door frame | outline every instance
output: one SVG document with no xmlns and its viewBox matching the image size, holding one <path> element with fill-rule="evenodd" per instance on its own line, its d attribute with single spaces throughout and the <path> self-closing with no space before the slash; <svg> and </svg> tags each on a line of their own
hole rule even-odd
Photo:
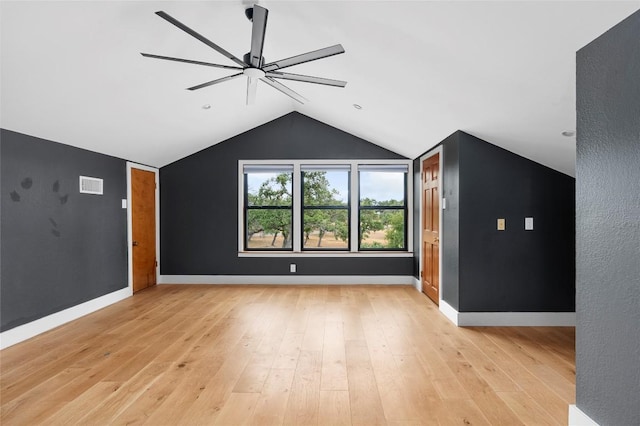
<svg viewBox="0 0 640 426">
<path fill-rule="evenodd" d="M 425 160 L 439 153 L 438 189 L 438 193 L 440 197 L 439 222 L 439 289 L 438 293 L 439 301 L 442 302 L 443 289 L 445 285 L 442 278 L 443 247 L 444 243 L 443 235 L 444 229 L 442 221 L 443 215 L 443 194 L 442 190 L 443 184 L 443 166 L 444 162 L 443 149 L 442 145 L 439 146 L 427 152 L 419 158 L 419 171 L 420 175 L 419 196 L 419 238 L 420 244 L 418 244 L 419 273 L 418 282 L 418 290 L 424 294 L 422 287 L 423 259 L 423 252 L 422 242 L 424 225 L 423 221 L 424 217 L 423 212 L 423 190 L 422 165 Z M 438 306 L 442 306 L 441 302 Z"/>
<path fill-rule="evenodd" d="M 159 279 L 160 265 L 160 215 L 159 208 L 160 204 L 159 193 L 159 169 L 131 162 L 126 162 L 127 186 L 127 234 L 128 278 L 128 287 L 133 295 L 133 254 L 131 249 L 133 244 L 132 225 L 132 215 L 131 202 L 132 198 L 131 189 L 131 170 L 136 169 L 153 172 L 155 176 L 155 207 L 156 241 L 156 257 L 157 261 L 156 272 L 156 283 Z"/>
</svg>

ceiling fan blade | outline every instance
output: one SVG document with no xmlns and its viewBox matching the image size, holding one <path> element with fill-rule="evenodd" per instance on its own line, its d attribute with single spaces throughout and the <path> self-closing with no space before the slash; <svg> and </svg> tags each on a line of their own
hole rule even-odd
<svg viewBox="0 0 640 426">
<path fill-rule="evenodd" d="M 257 89 L 258 78 L 247 77 L 247 93 L 246 104 L 249 105 L 253 105 L 255 101 Z"/>
<path fill-rule="evenodd" d="M 257 68 L 260 68 L 262 64 L 262 55 L 266 29 L 268 14 L 268 10 L 258 5 L 253 5 L 253 16 L 252 35 L 250 57 L 250 65 Z"/>
<path fill-rule="evenodd" d="M 346 81 L 336 80 L 318 77 L 303 75 L 273 71 L 271 71 L 266 73 L 266 76 L 274 78 L 306 82 L 339 87 L 345 87 L 347 83 Z"/>
<path fill-rule="evenodd" d="M 302 54 L 270 63 L 265 65 L 262 69 L 266 72 L 284 68 L 303 63 L 308 62 L 327 57 L 343 53 L 345 52 L 344 48 L 339 44 L 333 46 Z"/>
<path fill-rule="evenodd" d="M 236 78 L 245 74 L 241 73 L 237 73 L 239 74 L 236 74 L 220 78 L 204 83 L 200 84 L 196 86 L 190 87 L 186 90 L 195 90 L 199 89 L 213 85 L 226 81 Z"/>
<path fill-rule="evenodd" d="M 242 70 L 243 68 L 232 66 L 223 65 L 205 62 L 198 61 L 179 58 L 163 56 L 159 55 L 145 53 L 141 53 L 142 56 L 150 58 L 160 59 L 179 62 L 194 64 L 213 67 L 217 68 L 230 69 Z"/>
<path fill-rule="evenodd" d="M 238 58 L 229 52 L 214 43 L 203 36 L 169 15 L 163 11 L 157 11 L 156 14 L 167 21 L 215 50 L 233 61 L 242 67 L 249 66 Z"/>
<path fill-rule="evenodd" d="M 304 105 L 304 101 L 309 101 L 300 95 L 296 92 L 279 82 L 270 77 L 265 77 L 260 79 L 271 86 L 285 94 L 300 103 Z"/>
</svg>

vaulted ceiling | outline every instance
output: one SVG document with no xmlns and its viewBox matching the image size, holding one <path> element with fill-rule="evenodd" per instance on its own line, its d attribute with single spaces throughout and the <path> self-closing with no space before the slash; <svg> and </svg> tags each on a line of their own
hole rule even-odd
<svg viewBox="0 0 640 426">
<path fill-rule="evenodd" d="M 459 129 L 567 174 L 574 174 L 575 138 L 562 136 L 561 132 L 575 130 L 575 52 L 640 7 L 640 1 L 330 1 L 259 1 L 270 11 L 263 53 L 267 62 L 341 43 L 347 53 L 288 68 L 290 72 L 349 81 L 345 89 L 298 82 L 283 82 L 310 100 L 302 105 L 264 84 L 259 85 L 255 105 L 245 106 L 246 83 L 244 77 L 192 92 L 184 88 L 230 74 L 229 70 L 143 58 L 141 52 L 233 65 L 227 58 L 153 14 L 161 9 L 240 58 L 250 49 L 251 25 L 243 13 L 248 1 L 67 1 L 44 2 L 2 1 L 1 6 L 1 127 L 158 167 L 295 110 L 413 159 Z"/>
</svg>

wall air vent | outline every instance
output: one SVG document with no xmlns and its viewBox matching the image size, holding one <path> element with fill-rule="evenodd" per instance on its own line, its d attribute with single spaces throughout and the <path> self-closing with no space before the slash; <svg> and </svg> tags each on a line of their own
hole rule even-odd
<svg viewBox="0 0 640 426">
<path fill-rule="evenodd" d="M 103 193 L 103 179 L 91 177 L 84 176 L 80 176 L 79 181 L 79 189 L 80 193 L 100 195 L 104 194 Z"/>
</svg>

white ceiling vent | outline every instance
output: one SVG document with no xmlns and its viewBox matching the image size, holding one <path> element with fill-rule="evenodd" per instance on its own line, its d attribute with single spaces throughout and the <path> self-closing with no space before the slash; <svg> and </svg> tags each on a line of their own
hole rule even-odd
<svg viewBox="0 0 640 426">
<path fill-rule="evenodd" d="M 103 179 L 91 177 L 84 176 L 80 176 L 79 181 L 79 187 L 80 193 L 100 195 L 104 194 L 103 193 Z"/>
</svg>

